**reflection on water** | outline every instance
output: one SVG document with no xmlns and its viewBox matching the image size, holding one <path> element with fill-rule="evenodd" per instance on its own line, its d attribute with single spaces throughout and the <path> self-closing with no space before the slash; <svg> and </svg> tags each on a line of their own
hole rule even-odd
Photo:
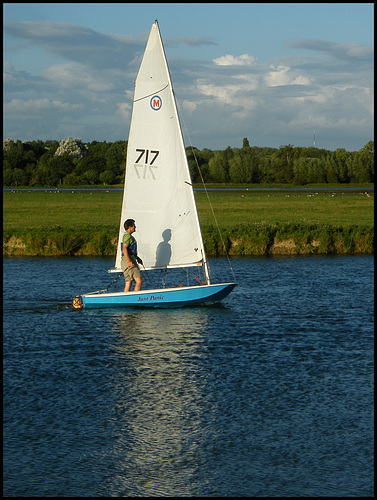
<svg viewBox="0 0 377 500">
<path fill-rule="evenodd" d="M 201 383 L 198 378 L 198 365 L 200 361 L 200 347 L 208 320 L 206 310 L 194 309 L 182 311 L 147 311 L 131 314 L 118 314 L 113 316 L 113 331 L 118 335 L 118 342 L 115 347 L 117 367 L 114 383 L 115 417 L 118 429 L 122 429 L 117 438 L 112 451 L 118 458 L 116 466 L 117 474 L 112 477 L 110 488 L 112 493 L 116 494 L 121 491 L 137 495 L 191 495 L 191 477 L 196 472 L 201 421 Z"/>
</svg>

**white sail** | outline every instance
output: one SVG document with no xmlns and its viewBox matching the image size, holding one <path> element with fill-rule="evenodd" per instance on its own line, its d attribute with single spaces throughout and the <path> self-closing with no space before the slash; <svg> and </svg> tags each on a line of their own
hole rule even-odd
<svg viewBox="0 0 377 500">
<path fill-rule="evenodd" d="M 134 99 L 127 154 L 125 184 L 120 223 L 118 247 L 114 271 L 121 271 L 121 249 L 120 244 L 125 231 L 123 225 L 125 220 L 130 218 L 136 220 L 136 231 L 133 236 L 137 241 L 138 255 L 142 258 L 145 268 L 181 267 L 205 263 L 205 257 L 201 233 L 178 115 L 167 63 L 157 22 L 152 27 L 135 85 Z"/>
</svg>

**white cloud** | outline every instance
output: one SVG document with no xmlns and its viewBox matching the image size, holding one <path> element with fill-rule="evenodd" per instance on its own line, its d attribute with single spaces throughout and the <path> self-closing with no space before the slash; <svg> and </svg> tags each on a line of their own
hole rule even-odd
<svg viewBox="0 0 377 500">
<path fill-rule="evenodd" d="M 13 67 L 9 61 L 3 61 L 3 81 L 4 83 L 9 82 L 13 79 L 13 72 L 14 68 Z"/>
<path fill-rule="evenodd" d="M 232 84 L 210 83 L 202 80 L 197 82 L 197 88 L 201 94 L 209 97 L 213 97 L 218 99 L 222 105 L 227 104 L 235 106 L 240 106 L 246 109 L 250 109 L 254 107 L 255 101 L 252 97 L 245 98 L 249 91 L 255 90 L 256 86 L 254 81 L 242 83 L 237 81 Z"/>
<path fill-rule="evenodd" d="M 53 111 L 71 111 L 76 110 L 80 108 L 80 104 L 71 104 L 55 99 L 42 98 L 40 99 L 31 99 L 25 100 L 17 98 L 13 98 L 9 103 L 4 104 L 4 109 L 5 113 L 17 113 L 26 114 L 46 112 Z"/>
<path fill-rule="evenodd" d="M 197 103 L 193 102 L 194 101 L 183 100 L 182 105 L 183 109 L 186 111 L 191 113 L 196 110 L 197 106 Z"/>
<path fill-rule="evenodd" d="M 297 71 L 292 70 L 291 68 L 283 65 L 279 65 L 276 69 L 273 65 L 270 66 L 271 70 L 264 76 L 264 81 L 267 86 L 271 87 L 283 85 L 308 85 L 310 82 L 309 78 L 303 75 L 297 74 Z"/>
<path fill-rule="evenodd" d="M 117 107 L 117 111 L 121 116 L 124 121 L 127 122 L 130 120 L 131 116 L 131 105 L 128 103 L 122 102 L 124 103 L 118 103 Z"/>
<path fill-rule="evenodd" d="M 257 60 L 257 58 L 253 56 L 251 56 L 247 54 L 245 54 L 238 56 L 228 55 L 222 56 L 213 60 L 214 63 L 219 66 L 250 66 L 256 64 Z"/>
<path fill-rule="evenodd" d="M 42 76 L 58 87 L 85 89 L 98 92 L 107 91 L 113 89 L 114 85 L 107 75 L 103 76 L 98 71 L 94 71 L 81 64 L 75 63 L 66 63 L 68 64 L 54 65 L 43 71 Z"/>
</svg>

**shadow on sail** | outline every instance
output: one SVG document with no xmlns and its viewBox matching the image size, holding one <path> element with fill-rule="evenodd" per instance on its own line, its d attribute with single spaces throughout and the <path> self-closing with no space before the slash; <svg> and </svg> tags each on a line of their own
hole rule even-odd
<svg viewBox="0 0 377 500">
<path fill-rule="evenodd" d="M 171 246 L 169 242 L 171 240 L 172 234 L 171 229 L 165 229 L 162 234 L 163 241 L 159 242 L 156 252 L 156 258 L 155 267 L 164 267 L 169 265 L 171 257 L 172 252 L 171 250 Z"/>
</svg>

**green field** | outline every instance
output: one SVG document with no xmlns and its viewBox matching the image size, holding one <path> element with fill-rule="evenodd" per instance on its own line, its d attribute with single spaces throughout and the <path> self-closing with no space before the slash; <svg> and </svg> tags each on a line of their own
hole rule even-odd
<svg viewBox="0 0 377 500">
<path fill-rule="evenodd" d="M 269 224 L 284 223 L 294 223 L 338 225 L 346 226 L 364 224 L 373 224 L 373 212 L 374 196 L 369 197 L 365 194 L 337 192 L 316 192 L 312 194 L 303 192 L 290 193 L 284 192 L 218 192 L 210 191 L 209 195 L 216 217 L 220 225 L 230 225 L 248 222 Z M 196 197 L 200 219 L 203 223 L 212 222 L 210 208 L 206 202 L 205 192 L 198 192 Z"/>
<path fill-rule="evenodd" d="M 367 231 L 369 240 L 374 223 L 374 194 L 341 191 L 325 192 L 303 192 L 207 191 L 219 226 L 227 239 L 227 247 L 236 252 L 237 248 L 233 241 L 247 236 L 249 252 L 243 243 L 237 252 L 245 255 L 259 253 L 249 238 L 260 239 L 262 231 L 271 236 L 271 227 L 280 234 L 281 239 L 295 238 L 295 233 L 309 242 L 324 230 L 350 234 L 350 232 L 360 235 Z M 24 239 L 23 252 L 33 254 L 47 254 L 54 252 L 48 240 L 64 235 L 66 240 L 70 238 L 82 238 L 81 244 L 76 241 L 76 253 L 107 254 L 113 252 L 114 242 L 110 242 L 117 237 L 122 197 L 122 191 L 52 191 L 35 191 L 3 192 L 3 254 L 18 254 L 17 250 L 10 251 L 11 245 L 8 243 L 11 237 Z M 195 195 L 206 246 L 212 248 L 211 253 L 222 253 L 212 239 L 217 237 L 211 226 L 215 222 L 205 191 L 197 191 Z M 262 245 L 260 252 L 266 254 L 266 249 Z M 370 241 L 367 246 L 371 254 Z M 64 247 L 59 252 L 64 255 Z M 354 242 L 350 247 L 355 248 Z M 101 249 L 96 248 L 99 244 Z"/>
<path fill-rule="evenodd" d="M 53 229 L 58 226 L 63 230 L 71 230 L 75 232 L 84 229 L 98 230 L 104 227 L 113 227 L 118 228 L 122 198 L 122 192 L 118 191 L 60 191 L 50 190 L 52 191 L 35 191 L 3 192 L 3 232 L 23 232 L 32 230 Z"/>
</svg>

